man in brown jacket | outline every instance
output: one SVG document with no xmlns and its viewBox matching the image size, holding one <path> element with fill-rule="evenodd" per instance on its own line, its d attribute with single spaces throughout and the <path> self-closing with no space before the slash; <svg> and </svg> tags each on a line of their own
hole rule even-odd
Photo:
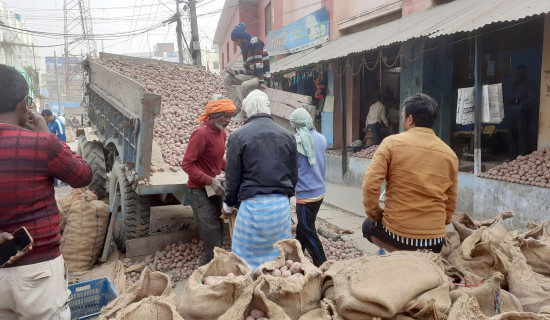
<svg viewBox="0 0 550 320">
<path fill-rule="evenodd" d="M 446 231 L 445 225 L 449 224 L 456 206 L 458 177 L 458 160 L 453 150 L 437 137 L 432 129 L 438 112 L 438 105 L 434 99 L 424 94 L 417 94 L 406 99 L 402 115 L 402 123 L 405 132 L 387 137 L 378 148 L 365 174 L 362 187 L 364 208 L 368 217 L 363 224 L 363 235 L 371 242 L 388 251 L 425 249 L 440 252 L 444 242 Z M 379 207 L 380 188 L 385 179 L 386 181 L 385 210 Z"/>
</svg>

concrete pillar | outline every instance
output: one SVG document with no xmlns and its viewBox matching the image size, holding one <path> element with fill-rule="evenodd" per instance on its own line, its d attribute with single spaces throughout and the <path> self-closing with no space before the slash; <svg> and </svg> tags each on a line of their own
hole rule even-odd
<svg viewBox="0 0 550 320">
<path fill-rule="evenodd" d="M 547 14 L 545 18 L 544 29 L 543 48 L 542 57 L 540 98 L 539 115 L 538 147 L 540 149 L 550 145 L 550 14 Z"/>
</svg>

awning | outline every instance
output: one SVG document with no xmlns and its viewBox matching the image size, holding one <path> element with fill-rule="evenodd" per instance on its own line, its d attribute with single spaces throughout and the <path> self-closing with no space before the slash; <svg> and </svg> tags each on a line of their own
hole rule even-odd
<svg viewBox="0 0 550 320">
<path fill-rule="evenodd" d="M 461 32 L 470 32 L 491 24 L 501 22 L 510 22 L 550 12 L 550 0 L 455 0 L 449 3 L 436 6 L 421 12 L 408 15 L 400 19 L 375 27 L 341 37 L 328 43 L 320 48 L 308 50 L 288 56 L 272 64 L 271 73 L 279 72 L 344 57 L 351 54 L 364 52 L 396 43 L 404 42 L 411 39 L 425 37 L 434 38 L 444 35 L 449 35 Z"/>
</svg>

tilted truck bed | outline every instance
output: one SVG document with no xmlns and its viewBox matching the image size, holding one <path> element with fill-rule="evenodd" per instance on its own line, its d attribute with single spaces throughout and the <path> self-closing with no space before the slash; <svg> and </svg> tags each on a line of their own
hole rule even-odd
<svg viewBox="0 0 550 320">
<path fill-rule="evenodd" d="M 134 80 L 102 65 L 92 60 L 88 60 L 87 65 L 89 80 L 88 86 L 89 102 L 88 114 L 94 128 L 94 133 L 105 148 L 116 148 L 119 156 L 126 168 L 125 174 L 138 194 L 143 195 L 185 192 L 188 179 L 187 174 L 183 170 L 174 171 L 156 172 L 151 176 L 151 161 L 153 140 L 154 118 L 160 114 L 161 102 L 161 96 L 151 93 L 143 86 Z M 138 184 L 138 180 L 148 179 L 149 184 Z"/>
</svg>

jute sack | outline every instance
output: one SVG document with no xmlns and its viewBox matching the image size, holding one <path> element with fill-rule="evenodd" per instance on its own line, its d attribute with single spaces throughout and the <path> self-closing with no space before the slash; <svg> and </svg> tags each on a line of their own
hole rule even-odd
<svg viewBox="0 0 550 320">
<path fill-rule="evenodd" d="M 447 260 L 443 260 L 444 264 L 444 272 L 449 278 L 451 282 L 451 290 L 464 286 L 475 285 L 483 282 L 484 280 L 483 278 L 476 275 L 468 271 L 461 270 L 455 266 L 450 264 Z"/>
<path fill-rule="evenodd" d="M 164 301 L 175 306 L 176 302 L 176 297 L 172 290 L 172 285 L 168 276 L 161 272 L 154 272 L 147 267 L 142 273 L 138 282 L 129 288 L 117 298 L 109 303 L 108 305 L 102 308 L 99 320 L 115 319 L 118 312 L 123 312 L 130 305 L 151 296 L 158 297 Z"/>
<path fill-rule="evenodd" d="M 87 188 L 76 188 L 71 191 L 71 193 L 57 200 L 57 204 L 59 209 L 60 215 L 60 233 L 63 234 L 70 212 L 70 208 L 76 201 L 81 200 L 91 201 L 94 200 L 98 200 L 98 196 Z"/>
<path fill-rule="evenodd" d="M 509 258 L 496 247 L 500 243 L 495 243 L 493 239 L 499 238 L 492 232 L 493 228 L 481 227 L 463 241 L 460 247 L 452 252 L 448 258 L 449 263 L 464 271 L 470 272 L 485 279 L 490 277 L 496 272 L 501 272 L 505 277 L 507 276 L 510 265 Z M 506 287 L 506 277 L 501 284 Z"/>
<path fill-rule="evenodd" d="M 533 271 L 533 269 L 528 265 L 524 256 L 518 248 L 513 248 L 512 253 L 513 257 L 508 278 L 510 292 L 516 296 L 522 304 L 524 311 L 536 313 L 540 312 L 543 307 L 550 305 L 550 279 Z"/>
<path fill-rule="evenodd" d="M 254 282 L 254 284 L 246 288 L 245 290 L 228 310 L 217 319 L 220 320 L 227 320 L 246 319 L 252 310 L 257 309 L 262 311 L 265 313 L 265 317 L 270 320 L 290 320 L 290 318 L 280 306 L 269 300 L 266 296 L 267 284 L 265 279 L 261 278 Z"/>
<path fill-rule="evenodd" d="M 487 227 L 492 225 L 496 222 L 501 222 L 505 220 L 514 216 L 514 212 L 505 212 L 487 220 L 479 221 L 474 220 L 469 216 L 465 213 L 459 212 L 453 213 L 452 222 L 455 229 L 459 234 L 461 243 L 476 230 L 483 226 Z"/>
<path fill-rule="evenodd" d="M 447 259 L 451 252 L 455 250 L 460 246 L 461 242 L 459 233 L 455 230 L 449 230 L 451 231 L 447 231 L 446 235 L 445 242 L 440 253 L 443 259 Z"/>
<path fill-rule="evenodd" d="M 213 260 L 208 264 L 197 269 L 188 280 L 183 292 L 179 300 L 177 310 L 180 315 L 187 320 L 202 319 L 216 319 L 228 310 L 234 303 L 247 287 L 252 286 L 252 269 L 245 261 L 234 254 L 219 248 L 215 248 Z M 229 279 L 218 285 L 207 285 L 203 284 L 203 278 L 210 276 L 227 276 L 228 272 L 239 276 L 243 275 L 237 279 Z"/>
<path fill-rule="evenodd" d="M 120 320 L 184 320 L 177 312 L 173 302 L 163 298 L 150 296 L 130 305 L 126 308 L 117 313 L 116 317 L 113 319 Z"/>
<path fill-rule="evenodd" d="M 449 294 L 449 281 L 441 266 L 430 260 L 432 255 L 415 252 L 394 252 L 394 253 L 366 258 L 357 258 L 354 262 L 343 267 L 335 274 L 329 270 L 328 275 L 333 279 L 334 293 L 338 314 L 342 317 L 350 320 L 359 319 L 367 319 L 376 317 L 389 318 L 402 314 L 419 319 L 428 319 L 445 316 L 452 305 Z"/>
<path fill-rule="evenodd" d="M 321 282 L 322 274 L 319 268 L 315 267 L 304 255 L 300 244 L 297 240 L 291 239 L 278 241 L 274 246 L 278 249 L 280 253 L 276 260 L 267 262 L 259 266 L 254 273 L 254 281 L 262 277 L 265 281 L 267 290 L 266 293 L 267 298 L 280 306 L 291 319 L 298 319 L 303 314 L 320 307 L 321 293 Z M 271 275 L 272 271 L 280 268 L 285 265 L 286 260 L 291 260 L 302 263 L 303 276 L 300 274 L 295 274 L 288 278 L 275 277 Z"/>
<path fill-rule="evenodd" d="M 310 311 L 299 318 L 299 320 L 345 320 L 338 315 L 336 308 L 335 302 L 329 299 L 325 299 L 321 300 L 321 307 Z"/>
<path fill-rule="evenodd" d="M 542 314 L 537 314 L 526 312 L 507 312 L 494 316 L 489 317 L 484 315 L 481 311 L 476 298 L 463 294 L 454 302 L 446 320 L 550 320 L 549 316 Z"/>
<path fill-rule="evenodd" d="M 500 284 L 504 277 L 501 273 L 497 272 L 483 283 L 478 286 L 461 287 L 450 292 L 451 299 L 454 303 L 463 295 L 465 294 L 470 297 L 476 298 L 480 308 L 481 313 L 488 317 L 494 315 L 495 311 L 495 300 L 498 300 L 500 304 L 499 313 L 508 312 L 523 312 L 523 309 L 519 300 L 512 294 L 500 288 Z"/>
<path fill-rule="evenodd" d="M 60 243 L 60 248 L 68 268 L 69 272 L 84 271 L 91 269 L 102 251 L 110 215 L 108 207 L 104 202 L 96 200 L 89 201 L 83 200 L 77 200 L 71 207 L 68 221 Z"/>
<path fill-rule="evenodd" d="M 547 221 L 540 225 L 535 225 L 529 230 L 519 236 L 519 240 L 521 251 L 525 257 L 527 262 L 532 268 L 536 272 L 550 277 L 550 233 L 549 231 L 550 221 Z"/>
</svg>

